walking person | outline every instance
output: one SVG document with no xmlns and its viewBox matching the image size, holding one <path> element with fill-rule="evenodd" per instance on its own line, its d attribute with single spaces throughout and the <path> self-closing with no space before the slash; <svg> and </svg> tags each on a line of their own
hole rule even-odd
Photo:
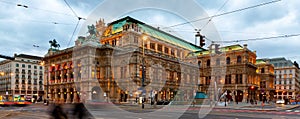
<svg viewBox="0 0 300 119">
<path fill-rule="evenodd" d="M 75 118 L 76 119 L 83 119 L 87 114 L 86 115 L 87 111 L 83 103 L 77 103 L 77 105 L 76 103 L 73 111 L 73 114 Z"/>
<path fill-rule="evenodd" d="M 60 104 L 56 104 L 55 106 L 54 104 L 54 107 L 51 113 L 52 117 L 55 119 L 68 119 L 67 115 L 63 110 Z"/>
<path fill-rule="evenodd" d="M 262 109 L 264 109 L 264 101 L 261 102 Z"/>
</svg>

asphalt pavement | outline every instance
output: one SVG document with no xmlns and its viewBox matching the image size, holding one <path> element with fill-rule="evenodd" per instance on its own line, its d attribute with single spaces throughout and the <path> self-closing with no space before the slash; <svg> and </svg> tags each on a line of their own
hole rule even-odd
<svg viewBox="0 0 300 119">
<path fill-rule="evenodd" d="M 232 103 L 225 106 L 219 105 L 213 106 L 213 108 L 208 105 L 194 105 L 196 106 L 188 105 L 182 105 L 174 106 L 171 108 L 164 108 L 164 105 L 157 105 L 156 107 L 146 104 L 144 109 L 142 109 L 141 105 L 131 104 L 117 104 L 117 105 L 106 103 L 107 104 L 89 105 L 85 105 L 89 107 L 89 114 L 88 118 L 94 118 L 113 119 L 111 118 L 120 119 L 118 118 L 127 119 L 133 119 L 131 118 L 140 119 L 151 119 L 155 118 L 164 119 L 176 118 L 185 119 L 199 119 L 200 117 L 210 119 L 237 119 L 270 118 L 289 118 L 300 117 L 300 109 L 299 105 L 278 105 L 266 104 L 263 110 L 260 105 L 251 105 L 246 103 L 232 104 Z M 44 118 L 50 118 L 50 113 L 54 106 L 45 106 L 42 104 L 34 104 L 24 107 L 0 107 L 0 113 L 3 118 L 20 119 L 24 119 L 32 117 L 39 119 Z M 63 106 L 64 112 L 66 112 L 70 118 L 74 117 L 72 112 L 74 108 L 73 105 L 68 104 Z M 207 112 L 204 116 L 199 114 L 200 110 L 206 110 Z"/>
</svg>

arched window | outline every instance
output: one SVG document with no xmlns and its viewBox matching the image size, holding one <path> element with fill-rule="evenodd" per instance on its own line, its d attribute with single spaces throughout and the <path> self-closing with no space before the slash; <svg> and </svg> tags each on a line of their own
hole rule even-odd
<svg viewBox="0 0 300 119">
<path fill-rule="evenodd" d="M 207 67 L 211 66 L 210 65 L 210 60 L 208 59 L 206 63 Z"/>
<path fill-rule="evenodd" d="M 261 70 L 261 73 L 265 73 L 265 69 L 263 67 Z"/>
<path fill-rule="evenodd" d="M 241 56 L 237 56 L 237 63 L 241 63 L 242 61 L 242 60 Z"/>
<path fill-rule="evenodd" d="M 230 64 L 230 57 L 227 57 L 226 60 L 226 64 Z"/>
<path fill-rule="evenodd" d="M 198 61 L 198 66 L 200 69 L 201 65 L 201 61 Z"/>
</svg>

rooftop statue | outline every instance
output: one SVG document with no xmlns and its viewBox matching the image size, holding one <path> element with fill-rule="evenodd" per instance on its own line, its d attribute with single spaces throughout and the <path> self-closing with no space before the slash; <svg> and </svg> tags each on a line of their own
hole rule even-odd
<svg viewBox="0 0 300 119">
<path fill-rule="evenodd" d="M 59 49 L 60 46 L 54 38 L 52 41 L 50 39 L 49 43 L 51 48 L 54 47 L 55 49 Z"/>
<path fill-rule="evenodd" d="M 87 28 L 88 26 L 88 31 L 91 37 L 93 35 L 97 35 L 96 27 L 92 24 L 90 27 L 88 24 Z"/>
</svg>

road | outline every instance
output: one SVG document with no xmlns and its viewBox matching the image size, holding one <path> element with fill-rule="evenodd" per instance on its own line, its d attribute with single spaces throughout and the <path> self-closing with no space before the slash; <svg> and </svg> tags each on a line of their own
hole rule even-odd
<svg viewBox="0 0 300 119">
<path fill-rule="evenodd" d="M 155 112 L 155 110 L 147 109 L 143 109 L 123 106 L 121 109 L 112 108 L 108 108 L 105 106 L 100 107 L 102 108 L 93 109 L 89 111 L 95 117 L 90 116 L 91 119 L 95 118 L 104 119 L 120 119 L 118 118 L 127 119 L 151 119 L 155 118 L 164 119 L 172 119 L 178 116 L 181 119 L 199 119 L 198 115 L 200 108 L 198 107 L 189 107 L 188 110 L 183 113 L 183 115 L 179 116 L 184 108 L 178 108 L 171 110 Z M 272 119 L 298 119 L 300 115 L 300 107 L 289 110 L 277 111 L 270 111 L 248 110 L 224 109 L 216 108 L 210 111 L 207 115 L 203 116 L 203 118 L 208 119 Z M 24 107 L 0 107 L 0 119 L 39 119 L 50 118 L 49 111 L 51 109 L 47 106 L 36 106 L 32 106 Z M 65 110 L 63 110 L 70 113 L 68 115 L 70 119 L 73 116 L 71 110 L 73 109 L 69 106 L 64 106 Z M 128 111 L 123 111 L 126 109 Z M 201 108 L 204 109 L 206 108 Z"/>
</svg>

